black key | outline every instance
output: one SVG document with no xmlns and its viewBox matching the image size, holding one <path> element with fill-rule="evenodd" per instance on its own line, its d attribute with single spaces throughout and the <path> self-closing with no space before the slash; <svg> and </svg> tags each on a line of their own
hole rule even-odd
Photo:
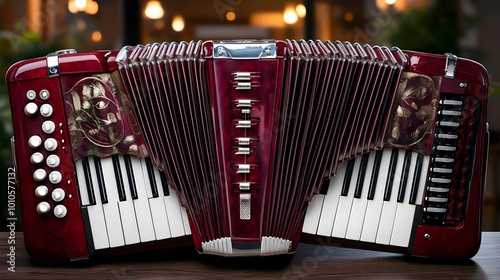
<svg viewBox="0 0 500 280">
<path fill-rule="evenodd" d="M 85 179 L 88 196 L 89 201 L 90 205 L 94 205 L 96 204 L 95 200 L 95 196 L 93 188 L 92 179 L 88 161 L 89 160 L 85 157 L 82 158 L 82 163 Z"/>
<path fill-rule="evenodd" d="M 120 202 L 121 201 L 125 201 L 126 199 L 125 191 L 124 189 L 123 182 L 120 169 L 121 170 L 118 157 L 117 155 L 113 155 L 112 158 L 114 172 L 117 185 L 118 194 Z"/>
<path fill-rule="evenodd" d="M 384 201 L 389 201 L 391 196 L 392 190 L 392 186 L 394 181 L 394 177 L 397 163 L 398 155 L 398 149 L 394 148 L 392 151 L 390 164 L 389 167 L 389 171 L 387 179 L 386 184 L 384 195 Z"/>
<path fill-rule="evenodd" d="M 346 172 L 345 174 L 342 188 L 341 193 L 342 196 L 347 196 L 349 191 L 349 187 L 353 170 L 355 159 L 350 159 L 348 162 Z"/>
<path fill-rule="evenodd" d="M 94 157 L 94 164 L 96 172 L 99 190 L 100 192 L 101 202 L 104 204 L 108 203 L 106 190 L 105 183 L 103 176 L 102 168 L 100 158 Z"/>
<path fill-rule="evenodd" d="M 326 195 L 327 195 L 330 183 L 330 180 L 326 180 L 322 182 L 321 185 L 319 192 L 319 194 Z"/>
<path fill-rule="evenodd" d="M 412 151 L 408 149 L 405 153 L 405 157 L 403 167 L 403 171 L 400 183 L 398 195 L 397 202 L 403 202 L 404 200 L 404 196 L 406 191 L 406 187 L 408 179 L 409 170 L 411 158 Z"/>
<path fill-rule="evenodd" d="M 144 158 L 146 163 L 148 175 L 150 181 L 150 185 L 153 197 L 155 197 L 155 198 L 159 196 L 155 178 L 153 166 L 150 158 L 149 157 L 145 157 L 147 158 Z"/>
<path fill-rule="evenodd" d="M 362 193 L 362 189 L 365 177 L 366 170 L 367 164 L 369 158 L 369 154 L 363 154 L 360 165 L 355 192 L 354 194 L 354 198 L 360 198 Z"/>
<path fill-rule="evenodd" d="M 377 150 L 376 152 L 372 174 L 369 188 L 368 192 L 368 196 L 367 199 L 369 200 L 373 200 L 374 198 L 375 193 L 377 184 L 379 169 L 380 171 L 380 164 L 383 153 L 383 150 Z"/>
<path fill-rule="evenodd" d="M 165 172 L 163 171 L 159 171 L 160 175 L 161 182 L 164 195 L 165 196 L 169 196 L 168 184 L 166 178 Z"/>
<path fill-rule="evenodd" d="M 126 155 L 128 154 L 124 155 L 123 154 L 125 166 L 129 184 L 131 195 L 132 199 L 138 199 L 137 191 L 135 183 L 135 179 L 134 175 L 130 158 L 130 155 Z"/>
<path fill-rule="evenodd" d="M 411 204 L 415 204 L 417 196 L 420 177 L 422 169 L 423 159 L 423 155 L 419 154 L 418 153 L 415 169 L 412 185 L 412 190 L 411 188 L 409 203 Z"/>
</svg>

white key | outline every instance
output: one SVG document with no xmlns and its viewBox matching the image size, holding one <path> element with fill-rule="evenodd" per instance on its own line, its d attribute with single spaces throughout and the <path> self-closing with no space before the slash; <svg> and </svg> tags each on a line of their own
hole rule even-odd
<svg viewBox="0 0 500 280">
<path fill-rule="evenodd" d="M 380 217 L 382 209 L 383 204 L 383 200 L 385 185 L 387 178 L 388 171 L 390 163 L 392 149 L 384 149 L 380 163 L 380 167 L 377 179 L 375 194 L 373 200 L 368 200 L 366 212 L 364 220 L 363 225 L 361 236 L 361 241 L 370 242 L 375 242 L 379 225 Z"/>
<path fill-rule="evenodd" d="M 118 204 L 119 198 L 114 174 L 111 156 L 107 158 L 101 158 L 101 164 L 106 190 L 108 203 L 103 204 L 103 206 L 110 245 L 110 247 L 116 247 L 125 245 L 125 241 L 123 231 L 120 213 Z M 94 161 L 89 159 L 89 164 L 91 167 L 92 178 L 97 178 L 94 166 Z M 97 179 L 94 185 L 97 186 Z M 96 200 L 101 199 L 96 196 Z"/>
<path fill-rule="evenodd" d="M 332 237 L 345 238 L 346 233 L 350 215 L 355 190 L 361 161 L 361 158 L 356 158 L 354 164 L 350 182 L 349 190 L 347 196 L 340 196 L 339 200 L 338 207 L 332 232 Z"/>
<path fill-rule="evenodd" d="M 141 242 L 145 242 L 155 240 L 156 238 L 150 209 L 149 200 L 143 178 L 148 174 L 143 172 L 141 163 L 139 159 L 131 156 L 130 159 L 134 177 L 137 193 L 138 199 L 133 200 L 135 208 L 140 238 Z"/>
<path fill-rule="evenodd" d="M 190 235 L 191 234 L 191 230 L 188 216 L 186 208 L 182 207 L 181 206 L 181 211 L 183 223 L 184 229 L 186 235 Z"/>
<path fill-rule="evenodd" d="M 305 215 L 302 232 L 312 234 L 316 234 L 318 228 L 319 220 L 321 216 L 321 211 L 323 207 L 323 202 L 325 197 L 326 196 L 321 194 L 318 194 L 314 195 L 309 206 L 307 207 L 307 211 Z"/>
<path fill-rule="evenodd" d="M 176 191 L 175 191 L 168 185 L 169 196 L 163 196 L 165 207 L 167 212 L 170 229 L 171 235 L 173 237 L 177 237 L 186 235 L 191 233 L 186 233 L 184 227 L 182 210 L 186 211 L 185 208 L 181 206 L 178 196 Z M 163 194 L 163 189 L 159 186 L 159 192 Z M 189 229 L 189 224 L 187 226 Z"/>
<path fill-rule="evenodd" d="M 96 196 L 96 201 L 95 205 L 89 205 L 86 181 L 83 169 L 82 160 L 75 161 L 76 171 L 82 204 L 83 206 L 87 205 L 87 210 L 89 218 L 93 241 L 95 250 L 109 248 L 109 243 L 107 229 L 101 202 L 100 197 L 100 193 L 96 185 L 94 187 L 94 192 Z M 97 184 L 97 180 L 92 177 L 92 184 Z M 90 162 L 91 158 L 89 158 L 89 166 Z"/>
<path fill-rule="evenodd" d="M 331 236 L 332 231 L 338 206 L 338 202 L 340 195 L 345 174 L 347 165 L 347 161 L 338 164 L 337 172 L 333 178 L 331 178 L 330 183 L 327 194 L 325 196 L 323 204 L 317 232 L 318 235 L 327 236 Z"/>
<path fill-rule="evenodd" d="M 389 201 L 383 201 L 382 214 L 381 212 L 380 222 L 377 234 L 376 243 L 388 245 L 390 241 L 397 205 L 397 201 L 398 189 L 400 184 L 402 171 L 404 162 L 405 150 L 401 148 L 398 152 L 398 156 L 396 168 L 395 170 L 391 196 Z"/>
<path fill-rule="evenodd" d="M 376 152 L 375 151 L 371 151 L 367 162 L 364 180 L 362 189 L 361 198 L 354 198 L 353 203 L 351 209 L 351 213 L 348 226 L 346 237 L 348 239 L 355 240 L 359 240 L 361 236 L 362 228 L 368 201 L 367 197 L 368 195 L 368 191 L 370 186 L 370 182 L 374 164 Z"/>
<path fill-rule="evenodd" d="M 420 174 L 414 174 L 415 167 L 418 153 L 412 152 L 412 155 L 409 168 L 408 178 L 405 191 L 404 200 L 403 202 L 398 202 L 397 205 L 396 214 L 391 238 L 390 245 L 395 246 L 408 247 L 411 234 L 415 212 L 415 205 L 409 204 L 409 200 L 411 191 L 412 183 L 414 176 L 420 176 Z M 425 178 L 421 178 L 421 180 L 425 180 Z"/>
<path fill-rule="evenodd" d="M 148 194 L 151 213 L 155 231 L 156 239 L 159 240 L 169 238 L 171 237 L 170 231 L 168 223 L 168 218 L 166 212 L 163 198 L 159 196 L 154 198 L 150 189 L 150 185 L 151 185 L 147 171 L 147 167 L 145 159 L 140 159 L 144 175 L 143 177 L 146 188 Z"/>
<path fill-rule="evenodd" d="M 131 195 L 129 182 L 127 177 L 127 173 L 123 156 L 121 154 L 118 158 L 120 165 L 120 170 L 122 178 L 123 186 L 124 187 L 126 200 L 124 201 L 119 201 L 118 203 L 122 220 L 122 225 L 126 244 L 134 244 L 140 242 L 139 229 L 138 231 L 137 219 L 133 200 Z M 108 173 L 111 174 L 111 172 Z"/>
</svg>

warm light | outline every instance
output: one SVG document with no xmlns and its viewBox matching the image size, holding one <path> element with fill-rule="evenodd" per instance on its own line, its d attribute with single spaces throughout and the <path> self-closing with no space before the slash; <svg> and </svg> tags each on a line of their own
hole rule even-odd
<svg viewBox="0 0 500 280">
<path fill-rule="evenodd" d="M 297 22 L 298 18 L 297 14 L 296 13 L 294 8 L 289 7 L 287 8 L 286 8 L 283 15 L 283 19 L 285 23 L 289 24 L 293 24 Z"/>
<path fill-rule="evenodd" d="M 233 12 L 228 12 L 226 15 L 226 19 L 229 21 L 234 21 L 236 17 L 235 13 Z"/>
<path fill-rule="evenodd" d="M 102 35 L 100 31 L 94 31 L 91 36 L 93 41 L 96 42 L 97 42 L 101 41 L 102 37 Z"/>
<path fill-rule="evenodd" d="M 85 0 L 75 0 L 75 4 L 79 11 L 81 11 L 85 10 L 85 9 L 87 5 L 87 1 Z"/>
<path fill-rule="evenodd" d="M 90 15 L 95 15 L 98 11 L 99 7 L 97 2 L 93 1 L 90 1 L 86 7 L 85 12 Z"/>
<path fill-rule="evenodd" d="M 296 7 L 296 12 L 299 18 L 303 18 L 306 16 L 307 10 L 306 12 L 306 7 L 302 4 L 298 4 Z"/>
<path fill-rule="evenodd" d="M 79 11 L 76 5 L 76 1 L 74 0 L 70 0 L 68 3 L 68 9 L 71 13 L 75 14 Z"/>
<path fill-rule="evenodd" d="M 173 17 L 172 23 L 172 27 L 174 31 L 179 32 L 183 30 L 185 26 L 184 20 L 182 16 L 178 15 L 177 15 Z"/>
<path fill-rule="evenodd" d="M 86 29 L 86 24 L 84 20 L 80 19 L 79 19 L 76 24 L 78 29 L 78 30 L 82 31 Z"/>
<path fill-rule="evenodd" d="M 388 5 L 392 5 L 397 1 L 395 0 L 385 0 L 385 1 Z"/>
<path fill-rule="evenodd" d="M 282 28 L 286 27 L 286 23 L 283 20 L 283 13 L 281 12 L 255 12 L 250 14 L 250 24 L 251 26 L 276 28 Z"/>
<path fill-rule="evenodd" d="M 159 1 L 149 1 L 146 6 L 145 13 L 146 16 L 151 19 L 158 19 L 164 16 L 164 11 Z"/>
<path fill-rule="evenodd" d="M 154 24 L 156 29 L 160 30 L 164 28 L 164 24 L 165 25 L 163 20 L 156 20 Z"/>
<path fill-rule="evenodd" d="M 351 12 L 347 12 L 346 14 L 345 12 L 344 19 L 347 23 L 348 22 L 352 22 L 352 21 L 354 17 L 352 13 Z"/>
</svg>

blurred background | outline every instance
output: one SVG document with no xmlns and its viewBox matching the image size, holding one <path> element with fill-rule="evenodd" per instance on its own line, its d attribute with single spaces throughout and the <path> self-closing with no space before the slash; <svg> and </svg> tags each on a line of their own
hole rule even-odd
<svg viewBox="0 0 500 280">
<path fill-rule="evenodd" d="M 123 46 L 159 42 L 200 40 L 269 38 L 276 39 L 308 39 L 335 40 L 394 46 L 404 49 L 442 54 L 448 52 L 478 61 L 488 69 L 491 83 L 488 116 L 492 136 L 489 156 L 487 185 L 485 190 L 483 230 L 500 230 L 500 176 L 500 148 L 498 136 L 500 127 L 500 101 L 500 16 L 500 1 L 494 0 L 322 0 L 213 0 L 153 1 L 149 0 L 133 1 L 99 0 L 0 0 L 0 76 L 4 76 L 9 66 L 20 60 L 42 56 L 59 49 L 74 48 L 79 52 L 108 49 L 116 50 Z M 10 143 L 12 132 L 8 95 L 4 78 L 0 82 L 0 157 L 0 218 L 7 215 L 7 169 L 12 165 Z M 6 230 L 3 217 L 0 230 Z M 20 209 L 16 212 L 20 217 Z"/>
</svg>

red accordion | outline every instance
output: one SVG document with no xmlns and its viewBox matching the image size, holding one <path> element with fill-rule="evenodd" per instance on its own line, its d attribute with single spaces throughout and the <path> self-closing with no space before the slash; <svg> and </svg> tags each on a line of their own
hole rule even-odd
<svg viewBox="0 0 500 280">
<path fill-rule="evenodd" d="M 292 253 L 297 249 L 299 241 L 403 253 L 418 256 L 459 259 L 472 257 L 480 246 L 481 212 L 489 134 L 486 121 L 488 74 L 478 63 L 449 54 L 435 55 L 346 42 L 244 40 L 168 43 L 123 48 L 119 51 L 80 53 L 68 50 L 17 63 L 7 73 L 14 128 L 13 148 L 21 198 L 26 249 L 39 262 L 60 262 L 149 249 L 193 244 L 200 253 L 228 256 L 263 256 Z"/>
</svg>

